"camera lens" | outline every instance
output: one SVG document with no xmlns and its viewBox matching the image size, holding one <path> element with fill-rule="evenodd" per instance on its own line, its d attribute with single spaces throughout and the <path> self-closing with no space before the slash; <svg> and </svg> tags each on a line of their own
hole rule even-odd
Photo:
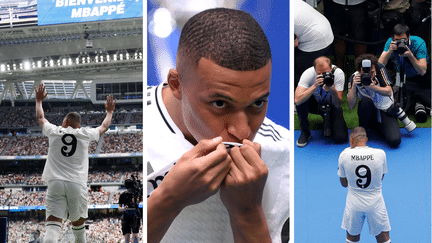
<svg viewBox="0 0 432 243">
<path fill-rule="evenodd" d="M 329 87 L 333 85 L 334 83 L 334 75 L 330 72 L 325 72 L 323 75 L 323 80 L 324 78 L 323 82 L 325 85 Z"/>
</svg>

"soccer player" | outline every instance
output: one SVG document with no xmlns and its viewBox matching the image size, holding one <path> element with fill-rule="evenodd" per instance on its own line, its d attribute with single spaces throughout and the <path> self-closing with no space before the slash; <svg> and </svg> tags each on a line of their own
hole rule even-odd
<svg viewBox="0 0 432 243">
<path fill-rule="evenodd" d="M 370 234 L 375 236 L 378 243 L 390 243 L 389 231 L 391 229 L 385 204 L 382 193 L 382 181 L 387 170 L 386 154 L 383 150 L 368 147 L 367 144 L 368 139 L 364 127 L 355 127 L 350 134 L 350 147 L 345 149 L 339 156 L 338 169 L 338 174 L 340 177 L 340 181 L 343 187 L 348 187 L 348 191 L 342 224 L 342 228 L 346 230 L 347 234 L 346 243 L 358 242 L 365 218 L 368 220 Z"/>
<path fill-rule="evenodd" d="M 176 60 L 176 68 L 169 71 L 166 83 L 147 88 L 148 104 L 146 123 L 148 167 L 147 185 L 148 191 L 147 208 L 148 242 L 281 242 L 281 231 L 289 215 L 289 153 L 288 130 L 265 118 L 270 92 L 271 67 L 272 63 L 269 43 L 263 30 L 251 16 L 243 11 L 220 8 L 203 11 L 189 19 L 182 30 Z M 243 145 L 232 147 L 229 153 L 222 142 L 235 142 Z"/>
<path fill-rule="evenodd" d="M 82 243 L 86 242 L 85 231 L 85 221 L 88 216 L 88 190 L 86 185 L 88 178 L 88 147 L 91 141 L 98 140 L 103 133 L 106 132 L 110 125 L 116 101 L 112 96 L 108 96 L 105 104 L 105 108 L 107 112 L 105 119 L 99 127 L 95 128 L 80 128 L 81 118 L 79 114 L 74 112 L 68 113 L 64 118 L 62 126 L 57 126 L 50 123 L 45 119 L 42 104 L 48 93 L 45 93 L 45 87 L 42 82 L 37 89 L 35 86 L 36 96 L 36 118 L 42 129 L 43 134 L 49 138 L 49 146 L 48 155 L 44 169 L 42 179 L 47 183 L 46 210 L 47 227 L 44 239 L 45 243 L 57 242 L 61 232 L 62 220 L 70 219 L 76 243 Z"/>
</svg>

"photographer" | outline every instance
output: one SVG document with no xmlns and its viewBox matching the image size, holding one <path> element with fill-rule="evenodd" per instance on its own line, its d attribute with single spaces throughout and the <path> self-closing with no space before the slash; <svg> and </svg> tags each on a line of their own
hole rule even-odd
<svg viewBox="0 0 432 243">
<path fill-rule="evenodd" d="M 138 204 L 142 196 L 142 187 L 140 181 L 132 177 L 134 179 L 125 179 L 125 186 L 127 190 L 120 195 L 119 202 L 119 211 L 123 212 L 121 223 L 122 221 L 122 232 L 125 237 L 125 243 L 129 243 L 131 231 L 133 234 L 133 242 L 138 243 L 138 235 L 140 227 L 141 221 L 141 213 L 138 208 Z"/>
<path fill-rule="evenodd" d="M 360 100 L 358 108 L 359 126 L 363 127 L 366 129 L 372 125 L 380 131 L 384 136 L 388 144 L 392 147 L 398 147 L 401 141 L 401 136 L 399 128 L 399 124 L 394 111 L 390 110 L 391 115 L 387 111 L 391 108 L 395 107 L 394 104 L 393 92 L 391 87 L 391 83 L 388 77 L 386 69 L 382 64 L 378 63 L 376 57 L 371 54 L 364 54 L 356 58 L 355 65 L 357 70 L 350 78 L 348 85 L 348 106 L 351 110 L 354 109 L 357 102 L 357 94 Z"/>
<path fill-rule="evenodd" d="M 343 115 L 341 104 L 343 93 L 345 78 L 343 71 L 332 64 L 329 58 L 322 56 L 314 60 L 313 66 L 304 71 L 302 75 L 298 86 L 295 91 L 295 103 L 301 129 L 301 134 L 296 143 L 298 147 L 305 147 L 311 136 L 309 125 L 308 116 L 309 112 L 314 114 L 318 114 L 322 116 L 324 120 L 324 136 L 328 136 L 332 138 L 335 143 L 343 143 L 347 141 L 348 133 L 347 127 Z"/>
<path fill-rule="evenodd" d="M 398 24 L 394 27 L 392 38 L 389 38 L 385 45 L 384 50 L 378 60 L 378 61 L 386 66 L 391 57 L 394 59 L 397 72 L 401 73 L 401 81 L 403 81 L 404 73 L 406 76 L 406 83 L 405 85 L 407 93 L 407 102 L 405 108 L 406 112 L 409 110 L 413 102 L 416 94 L 419 98 L 415 101 L 420 101 L 430 107 L 431 103 L 431 88 L 430 71 L 429 75 L 425 75 L 427 71 L 428 61 L 428 57 L 426 44 L 424 40 L 417 36 L 410 36 L 410 31 L 408 26 L 404 24 Z M 420 119 L 417 115 L 415 119 Z M 425 121 L 424 118 L 419 120 Z"/>
</svg>

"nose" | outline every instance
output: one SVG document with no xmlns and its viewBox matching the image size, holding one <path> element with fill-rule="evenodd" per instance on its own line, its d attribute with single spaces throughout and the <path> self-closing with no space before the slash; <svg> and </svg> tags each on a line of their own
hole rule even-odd
<svg viewBox="0 0 432 243">
<path fill-rule="evenodd" d="M 247 114 L 243 111 L 239 111 L 232 116 L 228 122 L 227 127 L 227 131 L 229 135 L 233 137 L 238 141 L 235 142 L 240 142 L 244 139 L 249 139 L 250 135 L 251 135 L 252 131 L 249 124 L 249 120 Z"/>
</svg>

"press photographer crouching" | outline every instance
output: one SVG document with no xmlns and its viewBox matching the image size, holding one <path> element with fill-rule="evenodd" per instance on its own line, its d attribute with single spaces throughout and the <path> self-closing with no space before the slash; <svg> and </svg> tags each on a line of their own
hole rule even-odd
<svg viewBox="0 0 432 243">
<path fill-rule="evenodd" d="M 399 100 L 403 101 L 403 109 L 408 112 L 413 108 L 417 122 L 422 123 L 426 122 L 428 112 L 426 112 L 425 106 L 430 108 L 431 104 L 431 83 L 430 64 L 426 42 L 420 37 L 410 35 L 410 30 L 407 25 L 400 23 L 393 27 L 393 35 L 387 41 L 383 51 L 378 61 L 386 66 L 390 59 L 394 64 L 394 67 L 396 71 L 396 78 L 400 80 L 401 85 L 397 84 L 397 86 L 403 87 Z"/>
<path fill-rule="evenodd" d="M 355 63 L 357 71 L 350 77 L 348 85 L 348 105 L 351 110 L 354 109 L 357 102 L 357 95 L 360 99 L 358 109 L 359 125 L 366 129 L 373 128 L 383 135 L 387 143 L 392 147 L 398 147 L 401 142 L 401 135 L 397 118 L 398 116 L 405 125 L 408 133 L 415 129 L 416 125 L 408 119 L 403 110 L 397 107 L 394 101 L 392 85 L 384 65 L 378 62 L 376 56 L 369 54 L 364 54 L 356 58 Z"/>
<path fill-rule="evenodd" d="M 130 243 L 130 237 L 131 231 L 133 234 L 133 242 L 138 243 L 138 235 L 141 223 L 142 213 L 139 208 L 138 205 L 142 198 L 142 194 L 143 190 L 142 185 L 140 180 L 136 180 L 133 174 L 131 179 L 125 179 L 125 186 L 127 190 L 120 195 L 119 202 L 119 211 L 123 211 L 122 220 L 122 232 L 125 237 L 125 243 Z"/>
<path fill-rule="evenodd" d="M 295 91 L 295 101 L 298 117 L 300 122 L 301 134 L 296 143 L 297 147 L 303 147 L 307 145 L 308 141 L 311 137 L 309 126 L 308 113 L 318 114 L 323 117 L 323 135 L 327 137 L 331 137 L 335 143 L 343 143 L 347 141 L 348 135 L 348 130 L 343 115 L 341 104 L 345 80 L 345 75 L 341 69 L 332 64 L 329 58 L 322 56 L 314 60 L 313 66 L 304 71 L 301 77 L 298 85 Z"/>
</svg>

